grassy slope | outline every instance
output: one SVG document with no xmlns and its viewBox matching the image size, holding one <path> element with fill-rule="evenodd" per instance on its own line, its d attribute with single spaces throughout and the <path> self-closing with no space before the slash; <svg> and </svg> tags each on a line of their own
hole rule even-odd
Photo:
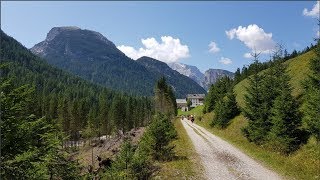
<svg viewBox="0 0 320 180">
<path fill-rule="evenodd" d="M 169 162 L 162 162 L 158 164 L 160 167 L 160 172 L 153 178 L 156 179 L 203 179 L 202 175 L 203 169 L 198 156 L 196 153 L 191 141 L 188 136 L 179 118 L 174 121 L 175 127 L 178 133 L 178 139 L 173 142 L 175 146 L 175 154 L 177 157 L 173 160 Z"/>
<path fill-rule="evenodd" d="M 259 161 L 266 166 L 274 170 L 288 179 L 320 179 L 320 144 L 317 145 L 314 139 L 310 139 L 308 143 L 300 148 L 298 151 L 289 156 L 284 156 L 274 152 L 271 152 L 261 147 L 247 141 L 241 132 L 241 128 L 245 126 L 247 122 L 243 115 L 239 115 L 233 119 L 228 127 L 224 130 L 213 128 L 209 125 L 213 117 L 213 113 L 202 115 L 203 117 L 201 121 L 196 121 L 196 123 L 204 127 L 213 133 L 221 137 L 234 145 L 250 156 Z M 293 87 L 293 96 L 298 97 L 302 92 L 301 82 L 307 77 L 309 72 L 308 64 L 310 60 L 314 55 L 314 52 L 309 52 L 285 62 L 288 66 L 288 74 L 292 77 L 290 82 Z M 243 98 L 245 93 L 245 87 L 249 83 L 246 79 L 236 85 L 234 90 L 237 95 L 237 100 L 240 106 L 244 107 L 244 102 Z M 201 112 L 202 107 L 198 107 L 195 112 Z M 185 114 L 194 114 L 194 112 L 182 112 Z"/>
<path fill-rule="evenodd" d="M 311 58 L 315 56 L 313 51 L 309 51 L 309 52 L 292 59 L 289 60 L 284 63 L 288 65 L 287 72 L 290 75 L 291 79 L 290 84 L 292 85 L 293 89 L 293 94 L 296 98 L 297 97 L 302 93 L 302 89 L 301 82 L 305 79 L 306 79 L 310 71 L 308 67 Z M 245 79 L 239 83 L 235 86 L 234 90 L 237 95 L 236 99 L 240 107 L 244 107 L 244 95 L 246 92 L 246 88 L 248 85 L 248 81 L 249 80 Z"/>
</svg>

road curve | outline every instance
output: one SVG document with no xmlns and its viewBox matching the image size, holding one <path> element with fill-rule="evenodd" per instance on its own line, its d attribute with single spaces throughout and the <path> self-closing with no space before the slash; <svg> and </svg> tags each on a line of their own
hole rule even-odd
<svg viewBox="0 0 320 180">
<path fill-rule="evenodd" d="M 260 164 L 230 144 L 218 137 L 209 132 L 205 129 L 191 122 L 186 119 L 181 120 L 184 127 L 202 161 L 202 163 L 205 169 L 205 176 L 208 180 L 235 179 L 242 179 L 246 180 L 250 179 L 267 180 L 275 180 L 282 179 L 279 175 L 272 171 L 264 167 Z"/>
</svg>

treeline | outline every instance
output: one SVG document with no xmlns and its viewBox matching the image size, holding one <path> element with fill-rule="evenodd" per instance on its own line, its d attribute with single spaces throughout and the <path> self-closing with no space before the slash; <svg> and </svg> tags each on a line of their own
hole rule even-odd
<svg viewBox="0 0 320 180">
<path fill-rule="evenodd" d="M 103 134 L 109 134 L 118 130 L 128 131 L 132 128 L 142 126 L 150 120 L 152 112 L 152 104 L 151 99 L 144 97 L 134 97 L 112 91 L 97 85 L 85 81 L 79 78 L 50 66 L 43 60 L 37 57 L 13 39 L 1 32 L 2 45 L 1 48 L 1 63 L 8 63 L 7 68 L 2 70 L 2 77 L 9 79 L 17 86 L 28 84 L 35 88 L 34 98 L 35 102 L 31 105 L 37 117 L 46 117 L 53 120 L 60 125 L 62 130 L 68 135 L 74 136 L 76 132 L 83 130 L 89 126 L 98 131 L 94 135 Z"/>
<path fill-rule="evenodd" d="M 235 84 L 236 84 L 243 80 L 252 75 L 257 71 L 261 71 L 272 67 L 280 63 L 282 63 L 288 60 L 296 57 L 300 55 L 315 49 L 316 45 L 311 44 L 309 48 L 308 45 L 306 48 L 301 51 L 293 50 L 292 53 L 288 53 L 286 49 L 283 50 L 283 47 L 280 45 L 277 46 L 277 49 L 272 56 L 269 61 L 265 62 L 258 62 L 255 64 L 253 63 L 247 66 L 243 66 L 241 70 L 238 67 L 237 69 L 234 76 Z"/>
<path fill-rule="evenodd" d="M 1 176 L 10 179 L 16 177 L 13 172 L 20 173 L 17 179 L 46 179 L 67 178 L 66 173 L 59 172 L 70 170 L 69 174 L 72 175 L 79 175 L 75 168 L 74 174 L 70 168 L 64 168 L 63 164 L 69 166 L 66 156 L 61 154 L 61 161 L 55 163 L 55 159 L 59 159 L 61 153 L 65 153 L 59 150 L 62 139 L 71 140 L 78 140 L 81 133 L 88 137 L 116 133 L 120 131 L 126 131 L 139 126 L 145 126 L 151 119 L 154 110 L 152 99 L 145 97 L 134 97 L 112 91 L 81 79 L 49 65 L 42 59 L 34 55 L 27 49 L 15 40 L 1 31 L 1 125 L 1 153 L 2 151 L 1 161 L 4 166 L 1 166 Z M 49 154 L 47 159 L 46 153 Z"/>
<path fill-rule="evenodd" d="M 261 64 L 258 59 L 259 54 L 254 54 L 254 63 L 249 66 L 252 67 L 253 74 L 249 78 L 249 84 L 247 87 L 245 97 L 245 107 L 240 110 L 248 121 L 248 125 L 241 130 L 248 140 L 254 143 L 284 154 L 288 154 L 296 150 L 309 139 L 310 135 L 314 136 L 319 143 L 320 137 L 320 81 L 320 45 L 318 40 L 316 47 L 311 48 L 316 52 L 316 57 L 311 60 L 310 67 L 312 73 L 308 79 L 303 82 L 305 91 L 302 96 L 303 98 L 298 102 L 296 98 L 292 96 L 292 88 L 289 82 L 291 78 L 286 73 L 286 69 L 283 58 L 278 54 L 274 54 L 272 64 L 273 64 L 268 70 L 261 72 Z M 227 77 L 223 77 L 216 84 L 212 85 L 205 100 L 204 112 L 209 112 L 214 111 L 214 117 L 212 121 L 212 125 L 222 128 L 226 127 L 231 119 L 240 112 L 235 100 L 235 96 L 233 92 L 234 85 L 238 82 L 236 79 L 233 80 Z M 303 111 L 300 111 L 301 106 Z"/>
<path fill-rule="evenodd" d="M 146 131 L 143 135 L 137 146 L 134 146 L 130 141 L 126 141 L 122 144 L 120 152 L 111 166 L 101 176 L 108 179 L 149 179 L 155 170 L 154 161 L 170 161 L 174 156 L 174 145 L 170 142 L 177 138 L 177 133 L 171 120 L 176 114 L 176 102 L 171 87 L 166 82 L 165 78 L 160 78 L 157 83 L 154 90 L 156 103 L 155 110 L 156 113 L 153 117 Z"/>
</svg>

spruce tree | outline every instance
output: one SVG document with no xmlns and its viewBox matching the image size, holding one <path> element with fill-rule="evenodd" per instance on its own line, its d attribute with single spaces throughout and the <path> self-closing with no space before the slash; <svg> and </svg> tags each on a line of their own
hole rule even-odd
<svg viewBox="0 0 320 180">
<path fill-rule="evenodd" d="M 316 56 L 311 60 L 310 64 L 311 74 L 306 82 L 304 82 L 305 87 L 304 100 L 303 111 L 304 109 L 304 115 L 303 120 L 305 124 L 307 129 L 311 134 L 315 136 L 318 142 L 320 142 L 320 41 L 318 38 L 317 42 L 318 41 L 316 46 L 315 51 Z"/>
<path fill-rule="evenodd" d="M 259 63 L 258 58 L 258 54 L 254 54 L 254 59 L 255 73 L 249 79 L 249 85 L 246 89 L 247 93 L 245 96 L 245 107 L 243 110 L 244 115 L 248 120 L 248 125 L 242 129 L 243 133 L 248 139 L 248 140 L 253 142 L 257 144 L 261 144 L 264 143 L 265 139 L 270 127 L 268 120 L 267 122 L 268 116 L 268 108 L 269 108 L 266 104 L 264 96 L 265 91 L 264 84 L 264 74 L 258 74 L 258 65 Z"/>
<path fill-rule="evenodd" d="M 277 77 L 280 85 L 280 90 L 281 88 L 280 94 L 275 100 L 271 109 L 271 114 L 270 119 L 272 123 L 272 127 L 269 133 L 268 142 L 271 148 L 283 153 L 289 153 L 298 148 L 300 135 L 299 130 L 301 123 L 301 117 L 298 111 L 298 105 L 294 98 L 291 96 L 292 90 L 289 83 L 290 78 L 285 73 L 283 69 L 282 75 Z M 278 65 L 281 66 L 281 64 Z"/>
<path fill-rule="evenodd" d="M 174 116 L 177 114 L 177 110 L 176 99 L 174 95 L 173 90 L 166 82 L 166 79 L 163 77 L 157 81 L 155 88 L 155 110 L 158 112 L 166 114 L 170 116 Z"/>
<path fill-rule="evenodd" d="M 229 92 L 226 97 L 218 101 L 215 106 L 214 113 L 215 115 L 211 125 L 216 126 L 220 128 L 226 128 L 228 125 L 231 119 L 235 117 L 235 116 L 239 114 L 239 111 L 235 97 L 235 95 L 233 92 Z"/>
</svg>

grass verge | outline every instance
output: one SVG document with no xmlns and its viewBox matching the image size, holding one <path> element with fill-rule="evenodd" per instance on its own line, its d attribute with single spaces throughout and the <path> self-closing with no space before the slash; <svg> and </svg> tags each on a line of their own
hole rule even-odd
<svg viewBox="0 0 320 180">
<path fill-rule="evenodd" d="M 203 179 L 202 175 L 204 170 L 200 162 L 200 159 L 196 153 L 194 147 L 185 130 L 179 118 L 174 121 L 175 127 L 178 133 L 178 139 L 173 142 L 175 146 L 175 152 L 176 158 L 169 162 L 162 162 L 157 164 L 160 168 L 159 173 L 153 179 Z"/>
<path fill-rule="evenodd" d="M 311 138 L 307 144 L 303 146 L 297 151 L 289 156 L 282 155 L 278 153 L 270 151 L 247 141 L 247 139 L 242 135 L 241 130 L 247 123 L 246 119 L 241 115 L 234 118 L 226 129 L 222 130 L 216 128 L 212 128 L 210 125 L 213 116 L 212 113 L 204 115 L 201 121 L 194 121 L 199 125 L 205 128 L 209 131 L 234 145 L 245 153 L 263 164 L 281 175 L 286 179 L 320 179 L 320 144 L 316 144 L 315 140 Z"/>
</svg>

